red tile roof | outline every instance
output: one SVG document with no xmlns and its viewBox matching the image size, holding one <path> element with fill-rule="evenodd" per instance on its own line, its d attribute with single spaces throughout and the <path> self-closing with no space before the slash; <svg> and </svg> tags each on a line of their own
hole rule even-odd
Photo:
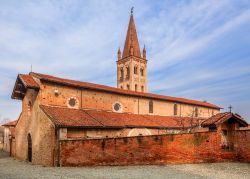
<svg viewBox="0 0 250 179">
<path fill-rule="evenodd" d="M 39 85 L 33 78 L 31 75 L 23 74 L 19 74 L 17 77 L 14 88 L 12 92 L 11 98 L 14 99 L 23 99 L 28 88 L 35 89 L 35 90 L 39 90 L 40 86 Z"/>
<path fill-rule="evenodd" d="M 125 113 L 119 113 L 104 111 L 96 110 L 76 109 L 72 109 L 64 107 L 47 106 L 41 105 L 40 107 L 44 112 L 52 121 L 56 126 L 67 127 L 100 128 L 118 128 L 135 127 L 142 128 L 140 127 L 155 128 L 184 128 L 197 126 L 199 121 L 204 119 L 199 118 L 199 119 L 184 117 L 159 116 L 145 115 L 141 115 Z M 193 120 L 193 123 L 189 122 Z"/>
<path fill-rule="evenodd" d="M 221 107 L 216 106 L 216 105 L 205 102 L 194 100 L 184 98 L 180 98 L 168 96 L 165 96 L 157 94 L 138 92 L 121 89 L 103 85 L 96 84 L 85 82 L 78 81 L 66 79 L 61 78 L 43 74 L 36 73 L 32 72 L 30 75 L 38 78 L 42 81 L 52 82 L 55 83 L 63 85 L 81 88 L 91 89 L 108 92 L 126 95 L 141 97 L 145 97 L 147 98 L 163 100 L 176 102 L 179 103 L 190 104 L 194 105 L 207 107 L 217 109 L 221 109 Z"/>
<path fill-rule="evenodd" d="M 239 122 L 241 125 L 245 127 L 248 126 L 248 123 L 240 116 L 239 115 L 228 112 L 223 112 L 225 113 L 219 113 L 209 118 L 204 121 L 203 121 L 201 125 L 204 127 L 212 126 L 213 125 L 217 125 L 223 123 L 228 120 L 232 118 Z"/>
<path fill-rule="evenodd" d="M 83 110 L 64 108 L 57 107 L 39 106 L 52 121 L 56 126 L 66 126 L 70 127 L 73 126 L 78 127 L 82 126 L 87 127 L 95 127 L 102 126 L 102 124 L 90 116 L 85 112 Z"/>
<path fill-rule="evenodd" d="M 13 120 L 15 121 L 11 121 L 2 125 L 2 126 L 9 127 L 15 127 L 17 122 L 17 120 Z"/>
<path fill-rule="evenodd" d="M 30 88 L 34 88 L 39 89 L 39 85 L 38 84 L 33 78 L 31 75 L 23 74 L 19 74 L 19 77 L 25 86 L 25 87 Z"/>
</svg>

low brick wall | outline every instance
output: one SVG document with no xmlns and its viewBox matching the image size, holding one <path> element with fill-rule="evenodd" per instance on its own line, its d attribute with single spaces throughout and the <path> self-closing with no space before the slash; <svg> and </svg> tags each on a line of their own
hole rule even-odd
<svg viewBox="0 0 250 179">
<path fill-rule="evenodd" d="M 64 140 L 60 141 L 60 166 L 74 166 L 97 165 L 128 165 L 151 164 L 190 163 L 213 162 L 233 160 L 236 160 L 234 152 L 228 152 L 221 150 L 220 142 L 221 140 L 220 135 L 215 132 L 202 132 L 204 133 L 186 134 L 165 135 L 149 136 L 144 136 L 120 138 L 95 139 L 83 140 Z"/>
<path fill-rule="evenodd" d="M 241 131 L 236 131 L 235 145 L 236 151 L 236 156 L 239 161 L 250 162 L 250 130 L 245 130 Z"/>
</svg>

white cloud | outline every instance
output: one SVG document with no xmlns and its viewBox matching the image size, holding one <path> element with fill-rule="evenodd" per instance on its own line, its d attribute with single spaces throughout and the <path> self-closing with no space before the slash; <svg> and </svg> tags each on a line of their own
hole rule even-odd
<svg viewBox="0 0 250 179">
<path fill-rule="evenodd" d="M 52 1 L 25 1 L 21 3 L 7 1 L 1 4 L 0 17 L 0 70 L 12 74 L 0 76 L 0 83 L 5 85 L 0 87 L 1 96 L 9 97 L 14 84 L 17 73 L 28 73 L 33 63 L 33 70 L 38 72 L 51 74 L 64 77 L 77 79 L 111 85 L 115 85 L 116 62 L 116 54 L 118 46 L 123 47 L 129 16 L 129 10 L 131 6 L 135 6 L 135 19 L 141 47 L 145 43 L 148 50 L 150 79 L 158 82 L 152 82 L 152 90 L 165 90 L 166 87 L 171 89 L 184 87 L 189 84 L 206 80 L 212 81 L 214 77 L 221 76 L 234 77 L 237 71 L 238 75 L 247 73 L 249 66 L 237 66 L 231 70 L 225 68 L 221 71 L 197 70 L 186 69 L 186 71 L 177 73 L 170 78 L 167 74 L 160 72 L 174 65 L 191 58 L 193 54 L 200 53 L 227 33 L 231 33 L 245 23 L 250 23 L 250 5 L 247 1 L 213 0 L 201 1 L 197 0 L 189 1 L 163 1 L 159 2 L 143 1 L 94 1 Z M 0 105 L 6 110 L 5 116 L 11 115 L 17 111 L 20 106 L 14 104 L 13 100 L 0 101 Z M 182 75 L 186 75 L 185 79 L 181 79 Z M 193 93 L 185 91 L 187 95 Z"/>
</svg>

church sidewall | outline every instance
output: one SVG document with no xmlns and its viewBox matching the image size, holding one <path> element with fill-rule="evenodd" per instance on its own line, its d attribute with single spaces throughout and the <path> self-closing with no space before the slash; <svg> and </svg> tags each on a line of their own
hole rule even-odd
<svg viewBox="0 0 250 179">
<path fill-rule="evenodd" d="M 32 164 L 39 164 L 47 166 L 51 166 L 54 164 L 53 159 L 55 143 L 54 141 L 55 133 L 54 125 L 53 124 L 44 113 L 40 110 L 39 105 L 39 93 L 34 90 L 28 89 L 24 98 L 22 102 L 22 112 L 18 121 L 16 128 L 16 158 L 23 160 L 27 160 L 28 156 L 28 142 L 27 137 L 30 132 L 32 140 Z M 33 106 L 29 107 L 29 101 L 30 101 Z"/>
</svg>

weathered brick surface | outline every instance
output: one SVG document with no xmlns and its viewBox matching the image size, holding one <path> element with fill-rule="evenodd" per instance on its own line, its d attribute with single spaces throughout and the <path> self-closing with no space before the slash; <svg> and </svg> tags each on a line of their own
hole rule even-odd
<svg viewBox="0 0 250 179">
<path fill-rule="evenodd" d="M 108 139 L 75 140 L 62 140 L 60 143 L 60 162 L 61 166 L 73 166 L 96 165 L 125 165 L 148 164 L 158 164 L 181 163 L 189 163 L 212 162 L 228 160 L 235 160 L 234 152 L 226 152 L 220 149 L 220 135 L 215 132 L 205 132 L 203 133 L 167 135 L 149 136 L 144 136 Z"/>
<path fill-rule="evenodd" d="M 32 140 L 32 164 L 40 164 L 48 166 L 54 165 L 55 135 L 55 131 L 53 123 L 49 120 L 47 116 L 40 110 L 39 105 L 39 101 L 35 100 L 39 94 L 33 90 L 28 90 L 22 102 L 22 112 L 20 116 L 19 120 L 16 126 L 15 149 L 15 157 L 22 160 L 27 160 L 28 156 L 28 142 L 27 137 L 30 133 Z M 28 105 L 29 101 L 34 105 L 29 109 Z"/>
<path fill-rule="evenodd" d="M 236 134 L 235 140 L 236 154 L 237 158 L 241 161 L 250 162 L 250 130 L 245 130 L 243 131 L 237 131 Z"/>
<path fill-rule="evenodd" d="M 99 91 L 86 89 L 80 90 L 76 88 L 47 83 L 43 82 L 41 86 L 41 93 L 39 96 L 39 103 L 45 105 L 52 105 L 66 107 L 68 106 L 68 101 L 70 97 L 74 97 L 77 99 L 77 103 L 76 108 L 93 109 L 112 111 L 112 107 L 115 102 L 120 102 L 122 106 L 122 111 L 127 113 L 142 114 L 149 114 L 149 99 L 145 98 L 141 98 L 130 96 Z M 154 109 L 152 114 L 156 115 L 169 116 L 173 116 L 173 106 L 175 102 L 159 100 L 153 100 L 154 104 Z M 178 116 L 191 117 L 194 109 L 194 105 L 178 103 Z M 213 109 L 206 107 L 198 106 L 199 117 L 211 117 L 213 111 L 215 115 L 220 110 L 216 109 Z M 55 97 L 54 91 L 55 89 L 59 91 L 59 95 Z"/>
</svg>

